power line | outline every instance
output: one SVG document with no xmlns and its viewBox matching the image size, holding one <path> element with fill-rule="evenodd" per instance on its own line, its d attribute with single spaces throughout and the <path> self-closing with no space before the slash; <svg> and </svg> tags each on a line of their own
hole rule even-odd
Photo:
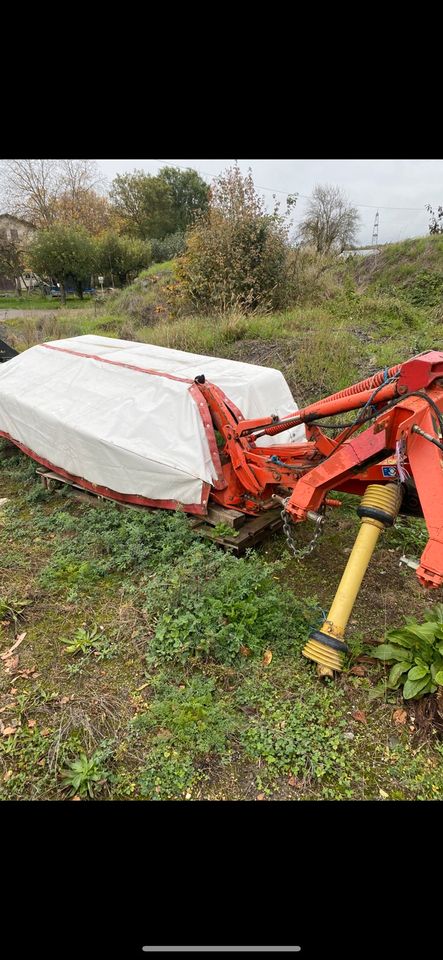
<svg viewBox="0 0 443 960">
<path fill-rule="evenodd" d="M 423 212 L 424 208 L 395 206 L 390 206 L 378 204 L 374 205 L 364 204 L 358 203 L 351 201 L 356 207 L 371 209 L 401 210 Z M 256 184 L 257 189 L 258 189 L 270 192 L 274 194 L 278 193 L 287 196 L 291 195 L 291 191 L 283 190 L 276 188 L 267 187 Z M 200 174 L 213 178 L 215 174 L 200 170 Z M 297 193 L 297 197 L 308 200 L 311 199 L 310 196 Z M 177 164 L 176 164 L 180 169 L 190 170 L 194 168 Z M 156 160 L 160 163 L 174 163 L 174 161 L 162 160 Z"/>
</svg>

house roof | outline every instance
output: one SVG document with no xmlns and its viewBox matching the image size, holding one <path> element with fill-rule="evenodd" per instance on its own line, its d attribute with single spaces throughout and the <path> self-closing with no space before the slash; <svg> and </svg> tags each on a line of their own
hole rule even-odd
<svg viewBox="0 0 443 960">
<path fill-rule="evenodd" d="M 0 220 L 5 219 L 12 220 L 18 223 L 20 223 L 32 229 L 36 229 L 35 225 L 30 222 L 16 216 L 12 214 L 6 213 L 0 213 Z"/>
</svg>

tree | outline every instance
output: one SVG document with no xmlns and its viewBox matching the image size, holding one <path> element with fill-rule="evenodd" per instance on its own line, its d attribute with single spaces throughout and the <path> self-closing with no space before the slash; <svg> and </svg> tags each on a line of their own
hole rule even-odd
<svg viewBox="0 0 443 960">
<path fill-rule="evenodd" d="M 92 190 L 96 191 L 104 182 L 102 177 L 99 173 L 97 164 L 95 160 L 59 160 L 59 170 L 60 186 L 63 193 L 70 195 L 73 200 L 82 195 L 87 191 Z"/>
<path fill-rule="evenodd" d="M 351 206 L 339 188 L 328 185 L 316 185 L 309 201 L 306 213 L 299 226 L 298 236 L 302 243 L 307 243 L 313 245 L 318 253 L 327 253 L 335 249 L 341 252 L 348 246 L 356 241 L 360 218 L 357 209 Z"/>
<path fill-rule="evenodd" d="M 427 204 L 426 208 L 429 213 L 431 217 L 429 224 L 429 234 L 434 235 L 443 234 L 443 207 L 439 206 L 436 215 L 430 204 Z"/>
<path fill-rule="evenodd" d="M 40 227 L 49 226 L 56 218 L 56 202 L 60 196 L 68 194 L 74 204 L 82 191 L 94 189 L 100 182 L 96 162 L 89 160 L 49 160 L 5 159 L 0 162 L 0 185 L 4 203 L 10 212 Z"/>
<path fill-rule="evenodd" d="M 174 232 L 179 231 L 184 231 L 192 225 L 199 216 L 207 211 L 209 202 L 209 187 L 196 170 L 181 171 L 178 167 L 163 167 L 158 175 L 158 179 L 166 184 L 170 192 L 175 220 Z"/>
<path fill-rule="evenodd" d="M 75 197 L 69 189 L 54 200 L 52 208 L 52 214 L 55 222 L 82 225 L 92 235 L 97 235 L 109 228 L 112 221 L 112 208 L 106 197 L 99 196 L 93 189 L 80 187 L 76 190 Z"/>
<path fill-rule="evenodd" d="M 110 194 L 116 213 L 121 217 L 124 231 L 133 236 L 143 239 L 148 239 L 154 237 L 161 239 L 168 233 L 173 232 L 175 225 L 175 217 L 172 196 L 167 183 L 142 171 L 135 171 L 131 174 L 118 174 L 112 183 Z"/>
<path fill-rule="evenodd" d="M 98 269 L 104 273 L 110 275 L 112 284 L 114 285 L 114 275 L 118 277 L 120 284 L 125 285 L 130 277 L 136 275 L 140 270 L 149 266 L 152 259 L 150 242 L 120 235 L 114 231 L 107 231 L 98 239 L 97 250 L 97 259 Z"/>
<path fill-rule="evenodd" d="M 198 309 L 222 311 L 232 308 L 244 310 L 264 309 L 281 305 L 287 294 L 287 259 L 288 255 L 287 230 L 284 220 L 278 213 L 278 204 L 271 214 L 266 213 L 263 202 L 255 190 L 251 173 L 244 177 L 236 165 L 217 178 L 212 185 L 210 205 L 206 216 L 200 219 L 188 233 L 186 251 L 178 261 L 176 271 L 177 278 L 176 297 Z"/>
<path fill-rule="evenodd" d="M 28 250 L 29 260 L 32 268 L 39 276 L 54 279 L 61 284 L 63 303 L 66 299 L 66 281 L 71 277 L 76 285 L 79 297 L 83 298 L 83 287 L 89 280 L 96 266 L 96 247 L 92 239 L 83 227 L 59 224 L 55 224 L 47 228 L 38 231 L 30 243 Z"/>
</svg>

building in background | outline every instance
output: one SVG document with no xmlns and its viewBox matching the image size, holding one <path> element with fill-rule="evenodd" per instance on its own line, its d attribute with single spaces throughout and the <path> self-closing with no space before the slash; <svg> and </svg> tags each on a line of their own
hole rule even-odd
<svg viewBox="0 0 443 960">
<path fill-rule="evenodd" d="M 0 215 L 0 246 L 2 242 L 16 245 L 19 249 L 24 249 L 33 235 L 36 229 L 33 224 L 16 217 L 13 215 L 4 213 Z M 20 285 L 22 290 L 27 290 L 32 289 L 39 283 L 38 279 L 31 272 L 26 272 L 20 280 Z M 17 287 L 15 278 L 0 277 L 0 291 L 15 291 Z"/>
</svg>

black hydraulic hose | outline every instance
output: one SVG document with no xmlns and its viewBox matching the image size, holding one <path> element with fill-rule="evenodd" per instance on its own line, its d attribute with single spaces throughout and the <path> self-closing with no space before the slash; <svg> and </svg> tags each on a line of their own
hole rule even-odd
<svg viewBox="0 0 443 960">
<path fill-rule="evenodd" d="M 361 421 L 361 424 L 367 420 L 374 419 L 382 415 L 409 397 L 416 396 L 427 401 L 435 412 L 439 423 L 441 432 L 443 437 L 443 416 L 434 400 L 424 391 L 411 391 L 402 395 L 391 401 L 385 406 Z M 332 456 L 335 452 L 349 436 L 349 430 L 338 442 L 331 453 L 326 456 L 322 462 L 323 463 Z M 350 425 L 350 429 L 357 424 L 357 420 L 354 424 Z"/>
<path fill-rule="evenodd" d="M 432 436 L 419 428 L 418 425 L 414 425 L 411 432 L 415 433 L 422 437 L 439 448 L 439 449 L 443 451 L 443 445 L 437 438 Z"/>
</svg>

